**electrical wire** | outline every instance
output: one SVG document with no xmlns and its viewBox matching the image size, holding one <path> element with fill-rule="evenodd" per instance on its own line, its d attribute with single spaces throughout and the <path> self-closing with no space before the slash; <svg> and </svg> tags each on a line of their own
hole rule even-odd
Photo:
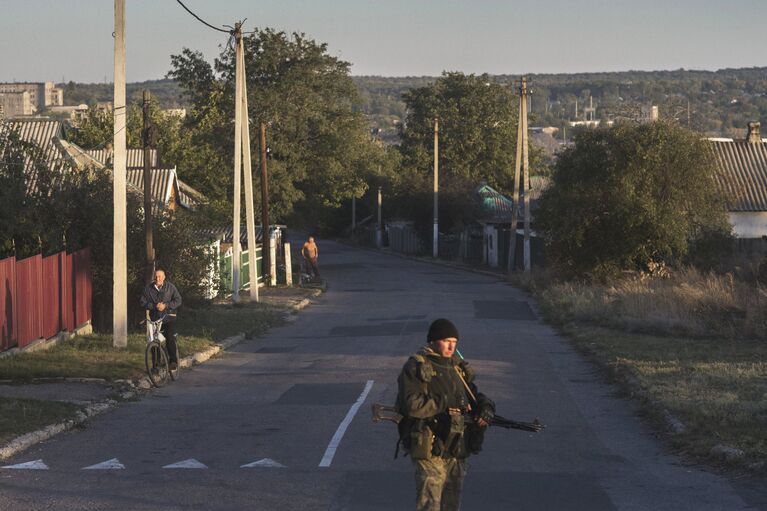
<svg viewBox="0 0 767 511">
<path fill-rule="evenodd" d="M 232 31 L 217 27 L 209 23 L 202 19 L 193 12 L 179 0 L 176 2 L 181 5 L 185 10 L 199 21 L 210 28 L 221 32 L 228 33 L 232 33 Z"/>
</svg>

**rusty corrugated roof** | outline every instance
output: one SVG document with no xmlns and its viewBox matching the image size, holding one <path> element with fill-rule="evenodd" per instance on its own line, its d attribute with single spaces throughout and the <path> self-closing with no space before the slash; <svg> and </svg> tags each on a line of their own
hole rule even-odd
<svg viewBox="0 0 767 511">
<path fill-rule="evenodd" d="M 764 140 L 754 143 L 750 143 L 745 140 L 719 139 L 709 139 L 712 148 L 716 159 L 717 167 L 716 179 L 723 192 L 728 211 L 738 212 L 761 211 L 767 211 L 767 144 Z"/>
</svg>

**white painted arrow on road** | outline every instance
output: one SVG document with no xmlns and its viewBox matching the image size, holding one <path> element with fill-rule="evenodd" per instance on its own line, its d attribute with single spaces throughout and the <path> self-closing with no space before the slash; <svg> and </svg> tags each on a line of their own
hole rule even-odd
<svg viewBox="0 0 767 511">
<path fill-rule="evenodd" d="M 207 469 L 208 467 L 204 464 L 195 459 L 189 459 L 167 465 L 161 468 L 168 469 Z"/>
<path fill-rule="evenodd" d="M 263 458 L 263 459 L 247 464 L 241 466 L 240 468 L 255 468 L 259 467 L 274 468 L 288 468 L 282 464 L 270 458 Z"/>
<path fill-rule="evenodd" d="M 28 470 L 47 470 L 50 468 L 43 462 L 42 458 L 37 460 L 23 463 L 12 465 L 2 466 L 3 469 Z"/>
<path fill-rule="evenodd" d="M 99 463 L 89 466 L 83 468 L 82 470 L 106 470 L 125 469 L 125 466 L 116 458 L 112 458 L 112 459 Z"/>
</svg>

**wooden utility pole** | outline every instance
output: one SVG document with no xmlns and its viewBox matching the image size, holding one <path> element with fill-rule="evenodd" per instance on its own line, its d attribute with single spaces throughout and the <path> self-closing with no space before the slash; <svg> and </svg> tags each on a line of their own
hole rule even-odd
<svg viewBox="0 0 767 511">
<path fill-rule="evenodd" d="M 113 165 L 113 199 L 114 203 L 113 238 L 113 347 L 127 348 L 127 264 L 126 167 L 126 77 L 125 52 L 125 0 L 114 0 L 114 53 L 113 146 L 114 150 Z"/>
<path fill-rule="evenodd" d="M 232 300 L 235 304 L 239 300 L 241 251 L 240 242 L 241 194 L 242 121 L 242 68 L 239 60 L 241 32 L 241 23 L 236 23 L 235 28 L 236 48 L 235 85 L 235 119 L 234 142 L 234 178 L 232 246 Z"/>
<path fill-rule="evenodd" d="M 522 141 L 522 166 L 523 180 L 524 202 L 524 242 L 523 246 L 524 262 L 524 269 L 525 273 L 530 273 L 531 269 L 530 236 L 530 189 L 529 176 L 528 141 L 527 104 L 527 89 L 526 78 L 523 77 L 520 89 L 520 93 L 522 110 L 520 113 L 520 130 Z"/>
<path fill-rule="evenodd" d="M 152 129 L 150 121 L 150 102 L 151 96 L 150 91 L 146 90 L 143 93 L 143 169 L 144 215 L 145 213 L 144 223 L 146 258 L 145 279 L 145 283 L 148 284 L 152 282 L 154 276 L 155 264 L 153 241 L 153 219 L 151 185 L 151 147 L 154 143 Z"/>
<path fill-rule="evenodd" d="M 439 240 L 438 202 L 439 165 L 438 163 L 439 157 L 439 123 L 438 118 L 434 118 L 434 161 L 433 184 L 433 258 L 438 258 Z"/>
<path fill-rule="evenodd" d="M 522 156 L 522 122 L 523 106 L 524 100 L 522 96 L 520 87 L 520 93 L 518 127 L 518 133 L 516 147 L 516 152 L 515 165 L 512 212 L 508 260 L 508 270 L 510 273 L 516 271 L 516 236 L 518 217 L 520 190 L 520 175 Z"/>
<path fill-rule="evenodd" d="M 255 230 L 254 205 L 251 158 L 248 105 L 247 96 L 247 87 L 245 75 L 244 45 L 241 32 L 238 43 L 241 86 L 241 113 L 243 117 L 241 125 L 241 136 L 243 153 L 245 197 L 246 201 L 246 220 L 250 287 L 249 285 L 250 299 L 259 302 L 259 296 L 257 262 L 257 242 Z"/>
<path fill-rule="evenodd" d="M 269 215 L 267 159 L 266 125 L 263 121 L 260 125 L 260 152 L 261 174 L 260 184 L 261 190 L 262 243 L 262 271 L 265 281 L 271 272 L 270 234 Z"/>
</svg>

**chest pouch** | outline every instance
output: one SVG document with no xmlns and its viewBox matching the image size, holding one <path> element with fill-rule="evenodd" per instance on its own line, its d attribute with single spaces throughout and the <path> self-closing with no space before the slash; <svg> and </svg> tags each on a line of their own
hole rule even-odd
<svg viewBox="0 0 767 511">
<path fill-rule="evenodd" d="M 415 358 L 418 363 L 417 366 L 417 376 L 422 382 L 427 383 L 431 381 L 435 375 L 435 371 L 432 364 L 423 357 L 420 356 Z"/>
</svg>

